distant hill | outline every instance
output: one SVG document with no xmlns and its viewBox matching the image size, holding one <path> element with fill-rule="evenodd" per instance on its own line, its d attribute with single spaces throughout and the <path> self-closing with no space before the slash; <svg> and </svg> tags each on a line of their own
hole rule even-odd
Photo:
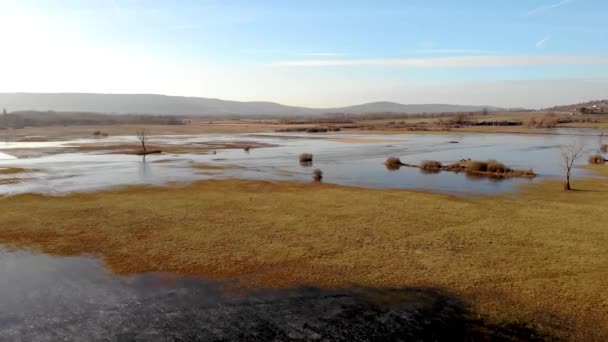
<svg viewBox="0 0 608 342">
<path fill-rule="evenodd" d="M 185 116 L 281 116 L 316 115 L 333 113 L 356 114 L 381 113 L 401 113 L 406 114 L 427 113 L 462 112 L 474 112 L 486 109 L 494 111 L 503 109 L 490 106 L 471 106 L 440 104 L 402 104 L 391 102 L 376 102 L 346 107 L 330 108 L 314 108 L 287 106 L 272 102 L 241 102 L 207 98 L 170 96 L 145 94 L 104 94 L 82 93 L 0 93 L 0 108 L 6 108 L 9 112 L 30 110 L 35 111 L 82 112 L 125 114 L 176 115 Z"/>
<path fill-rule="evenodd" d="M 569 105 L 557 106 L 545 109 L 548 110 L 563 112 L 583 112 L 589 114 L 604 114 L 608 113 L 608 100 L 597 100 L 593 101 Z"/>
</svg>

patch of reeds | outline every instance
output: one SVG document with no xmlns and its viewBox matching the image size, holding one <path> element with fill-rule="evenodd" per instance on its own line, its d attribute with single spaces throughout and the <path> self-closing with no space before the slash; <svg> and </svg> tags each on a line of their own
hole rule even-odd
<svg viewBox="0 0 608 342">
<path fill-rule="evenodd" d="M 598 165 L 606 163 L 606 159 L 601 155 L 599 154 L 596 154 L 589 156 L 588 160 L 589 164 L 594 164 Z"/>
<path fill-rule="evenodd" d="M 495 160 L 488 160 L 486 163 L 487 172 L 498 173 L 504 173 L 510 170 L 502 163 Z"/>
<path fill-rule="evenodd" d="M 465 165 L 465 167 L 467 171 L 476 172 L 487 172 L 488 170 L 488 164 L 487 162 L 471 160 L 472 161 L 468 161 Z"/>
<path fill-rule="evenodd" d="M 305 163 L 312 162 L 313 158 L 313 155 L 309 153 L 303 153 L 299 155 L 299 160 L 301 163 Z"/>
<path fill-rule="evenodd" d="M 317 182 L 320 182 L 322 180 L 323 176 L 323 172 L 319 169 L 315 169 L 313 172 L 313 180 Z"/>
<path fill-rule="evenodd" d="M 392 167 L 398 167 L 402 165 L 404 165 L 403 164 L 399 158 L 392 156 L 386 160 L 385 165 Z"/>
<path fill-rule="evenodd" d="M 441 169 L 442 165 L 439 161 L 431 160 L 424 160 L 420 165 L 421 168 L 427 170 L 436 170 Z"/>
</svg>

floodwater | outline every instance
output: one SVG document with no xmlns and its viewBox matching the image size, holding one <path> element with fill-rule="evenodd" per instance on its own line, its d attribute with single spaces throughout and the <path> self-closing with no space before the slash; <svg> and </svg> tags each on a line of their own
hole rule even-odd
<svg viewBox="0 0 608 342">
<path fill-rule="evenodd" d="M 454 296 L 431 289 L 408 288 L 402 289 L 370 289 L 358 288 L 325 290 L 313 287 L 279 290 L 257 290 L 253 292 L 225 292 L 225 284 L 167 274 L 147 274 L 131 276 L 117 276 L 107 272 L 97 260 L 91 257 L 56 257 L 24 251 L 9 251 L 0 247 L 0 341 L 272 341 L 408 341 L 489 340 L 495 337 L 530 340 L 539 337 L 530 329 L 506 329 L 470 319 L 463 302 Z"/>
<path fill-rule="evenodd" d="M 16 142 L 0 143 L 0 167 L 19 167 L 35 170 L 26 174 L 0 175 L 0 181 L 4 178 L 18 178 L 19 182 L 0 185 L 0 194 L 12 194 L 29 192 L 53 194 L 60 194 L 77 191 L 90 191 L 112 187 L 136 184 L 165 184 L 171 182 L 185 182 L 214 178 L 237 178 L 309 182 L 314 168 L 323 170 L 323 182 L 362 187 L 379 188 L 419 189 L 458 194 L 478 194 L 511 191 L 519 185 L 550 178 L 557 178 L 563 175 L 560 157 L 560 147 L 578 140 L 586 145 L 585 155 L 578 162 L 586 164 L 587 155 L 594 152 L 599 145 L 599 131 L 588 129 L 558 129 L 551 134 L 524 135 L 518 134 L 461 134 L 423 135 L 409 134 L 391 135 L 278 133 L 263 134 L 179 136 L 152 136 L 149 144 L 195 144 L 207 142 L 249 141 L 270 144 L 278 146 L 253 149 L 248 152 L 239 149 L 218 150 L 216 154 L 166 154 L 142 156 L 110 154 L 106 151 L 61 153 L 66 146 L 87 144 L 101 140 L 90 139 L 56 142 Z M 532 169 L 540 176 L 533 180 L 520 178 L 496 179 L 444 172 L 429 174 L 415 168 L 402 167 L 398 170 L 387 170 L 383 164 L 388 156 L 396 156 L 406 163 L 417 164 L 424 160 L 437 160 L 443 163 L 450 163 L 465 158 L 484 160 L 493 159 L 501 161 L 511 168 Z M 105 143 L 138 143 L 134 137 L 112 137 L 101 141 Z M 192 168 L 197 164 L 239 167 L 222 170 L 203 170 Z M 299 164 L 298 155 L 305 152 L 314 154 L 312 165 Z M 10 152 L 18 149 L 34 151 L 29 158 L 13 158 Z M 586 171 L 577 168 L 573 177 L 587 176 Z M 53 153 L 34 153 L 51 148 Z M 349 138 L 350 142 L 341 139 Z"/>
</svg>

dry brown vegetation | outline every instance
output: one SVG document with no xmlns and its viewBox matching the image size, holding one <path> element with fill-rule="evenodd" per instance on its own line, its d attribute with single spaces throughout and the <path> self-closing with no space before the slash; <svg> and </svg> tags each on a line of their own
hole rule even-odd
<svg viewBox="0 0 608 342">
<path fill-rule="evenodd" d="M 5 175 L 14 174 L 25 173 L 31 171 L 31 170 L 20 168 L 10 167 L 12 168 L 0 168 L 0 175 Z"/>
<path fill-rule="evenodd" d="M 598 154 L 593 154 L 595 155 L 590 155 L 588 159 L 589 164 L 602 164 L 606 163 L 606 160 L 602 155 Z"/>
<path fill-rule="evenodd" d="M 509 171 L 509 169 L 502 163 L 495 160 L 488 160 L 487 163 L 487 171 L 493 173 L 504 173 Z"/>
<path fill-rule="evenodd" d="M 313 155 L 309 153 L 301 153 L 299 157 L 299 161 L 302 163 L 312 162 L 313 160 Z"/>
<path fill-rule="evenodd" d="M 399 158 L 397 157 L 392 156 L 386 159 L 385 165 L 390 166 L 399 166 L 403 165 L 403 164 Z"/>
<path fill-rule="evenodd" d="M 608 221 L 608 182 L 602 178 L 577 181 L 577 191 L 563 193 L 555 181 L 532 185 L 517 195 L 486 197 L 476 200 L 420 192 L 360 189 L 328 185 L 229 180 L 200 182 L 186 187 L 134 187 L 91 194 L 76 194 L 58 197 L 23 195 L 0 199 L 0 243 L 18 247 L 31 247 L 58 254 L 96 253 L 117 273 L 166 271 L 220 278 L 241 276 L 243 286 L 289 286 L 312 283 L 330 287 L 354 284 L 377 287 L 427 286 L 447 289 L 467 299 L 478 314 L 492 321 L 521 323 L 546 331 L 558 331 L 563 336 L 577 340 L 599 340 L 608 337 L 606 280 L 608 276 L 608 233 L 604 223 Z"/>
<path fill-rule="evenodd" d="M 441 169 L 442 165 L 440 162 L 432 160 L 424 160 L 420 165 L 421 168 L 423 169 L 432 170 L 436 170 Z"/>
<path fill-rule="evenodd" d="M 322 170 L 318 169 L 315 169 L 313 172 L 313 180 L 317 182 L 319 182 L 321 181 L 323 177 L 323 173 Z"/>
<path fill-rule="evenodd" d="M 444 171 L 460 173 L 461 172 L 465 172 L 470 175 L 479 176 L 500 177 L 498 178 L 509 177 L 521 177 L 532 178 L 536 176 L 533 170 L 516 170 L 508 168 L 502 163 L 495 160 L 481 161 L 467 159 L 463 159 L 459 161 L 448 165 L 443 165 L 437 161 L 424 161 L 419 165 L 400 163 L 399 165 L 419 168 L 428 171 Z"/>
</svg>

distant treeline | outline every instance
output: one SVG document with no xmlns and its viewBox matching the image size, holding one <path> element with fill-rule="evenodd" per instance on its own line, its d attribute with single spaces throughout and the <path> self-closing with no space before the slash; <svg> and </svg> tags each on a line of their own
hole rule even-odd
<svg viewBox="0 0 608 342">
<path fill-rule="evenodd" d="M 299 116 L 287 118 L 283 117 L 278 119 L 281 124 L 309 124 L 311 123 L 326 124 L 330 123 L 343 124 L 353 123 L 358 120 L 380 120 L 389 119 L 412 118 L 434 118 L 451 117 L 461 115 L 482 115 L 489 114 L 489 112 L 484 110 L 480 112 L 456 112 L 434 113 L 419 113 L 415 114 L 407 113 L 391 113 L 393 112 L 379 113 L 351 114 L 337 113 L 313 116 Z"/>
<path fill-rule="evenodd" d="M 56 126 L 81 125 L 110 125 L 125 124 L 158 125 L 181 125 L 187 122 L 184 118 L 172 116 L 138 115 L 120 115 L 78 112 L 30 111 L 24 111 L 8 113 L 4 111 L 0 116 L 0 129 L 13 128 Z"/>
</svg>

